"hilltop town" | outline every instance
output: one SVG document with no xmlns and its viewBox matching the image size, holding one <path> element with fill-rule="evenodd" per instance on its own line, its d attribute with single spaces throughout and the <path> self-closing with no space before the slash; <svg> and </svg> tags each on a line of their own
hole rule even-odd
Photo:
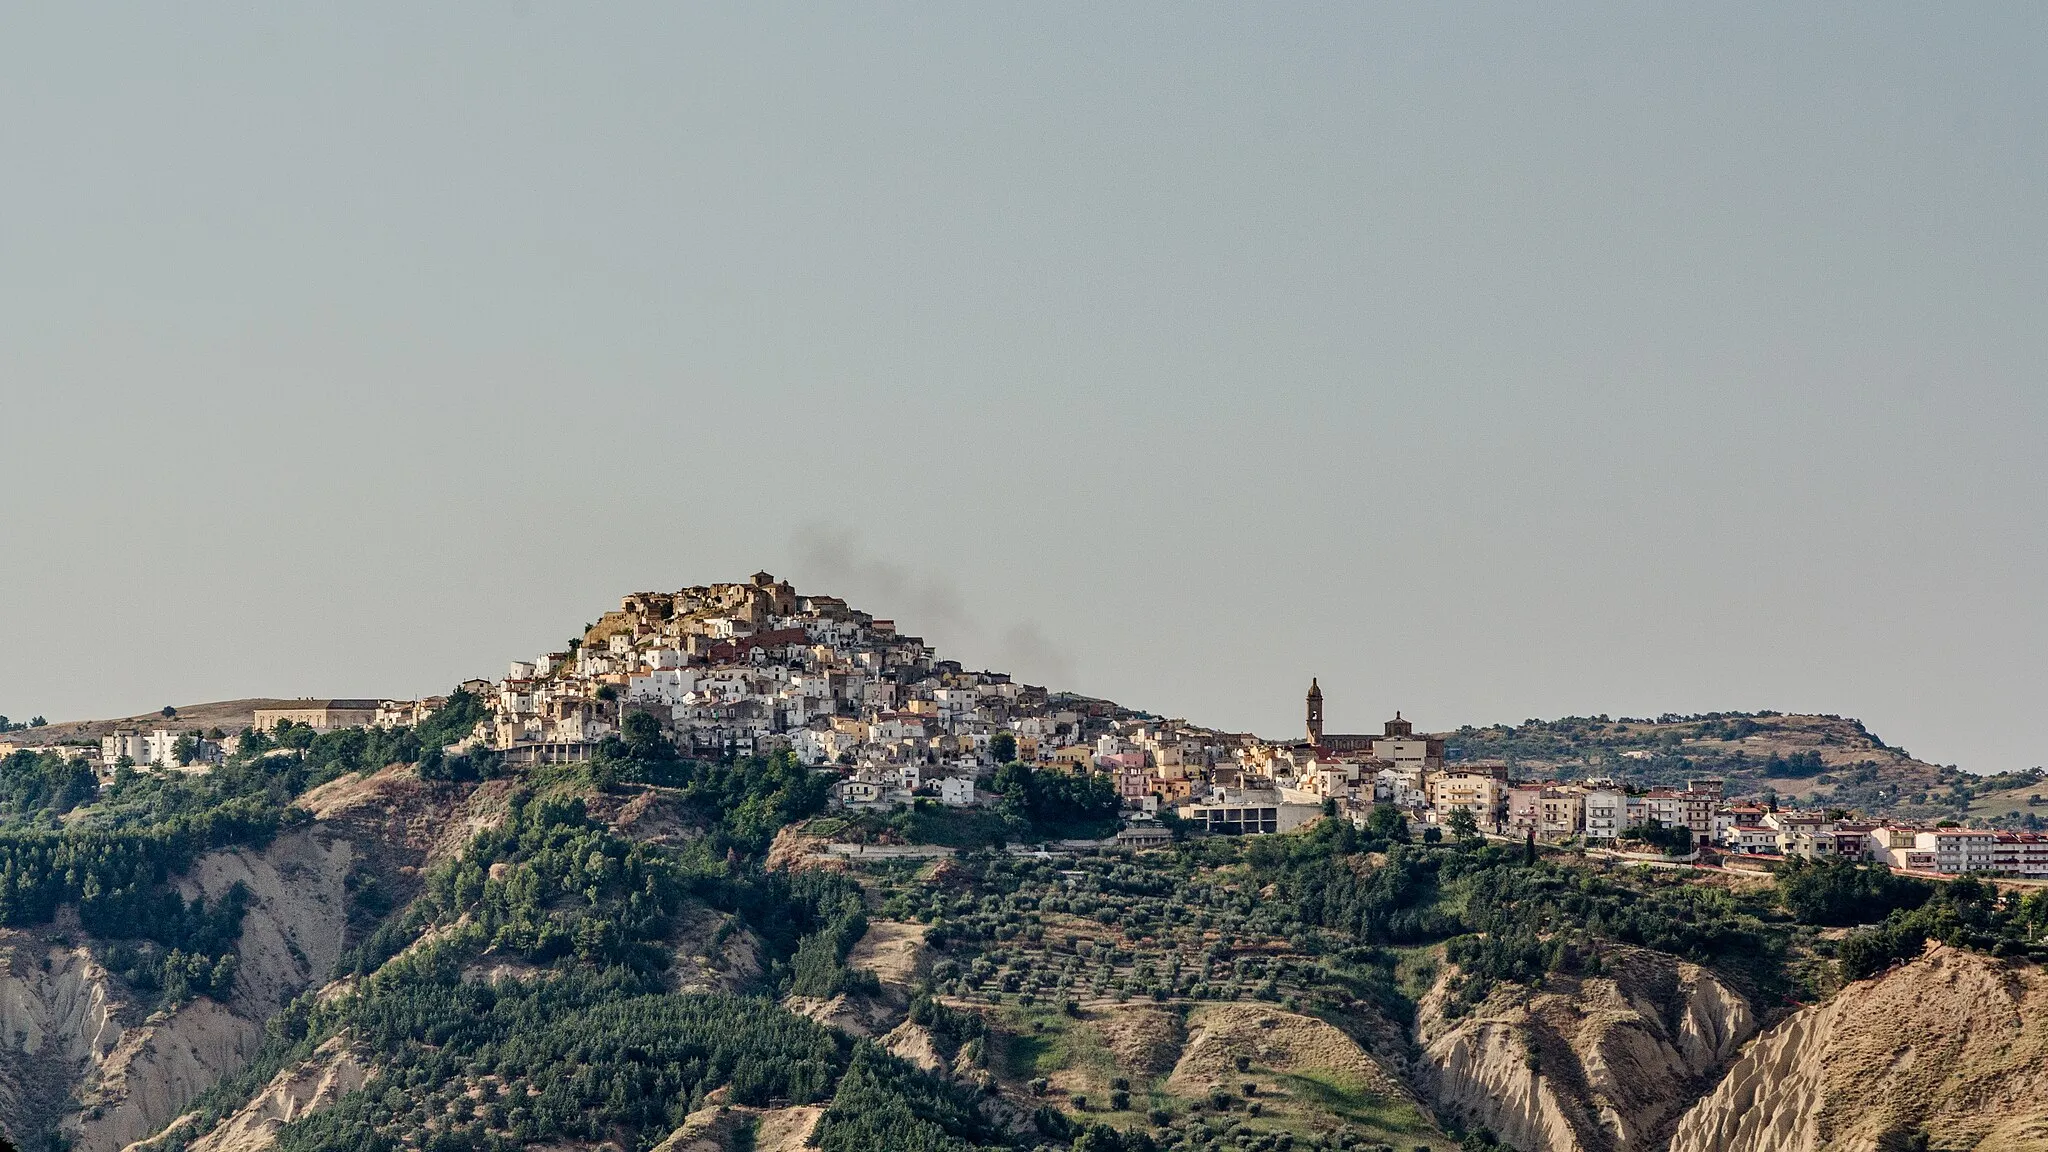
<svg viewBox="0 0 2048 1152">
<path fill-rule="evenodd" d="M 509 768 L 587 761 L 635 722 L 654 726 L 683 756 L 717 759 L 780 753 L 834 774 L 833 805 L 853 815 L 919 808 L 970 810 L 1000 800 L 994 778 L 1006 763 L 1099 780 L 1114 792 L 1122 817 L 1106 834 L 1127 847 L 1162 844 L 1181 834 L 1279 834 L 1328 816 L 1363 826 L 1389 808 L 1430 834 L 1480 834 L 1663 859 L 1757 861 L 1796 856 L 1877 860 L 1903 870 L 2048 877 L 2048 839 L 2031 816 L 1999 829 L 1890 801 L 1925 800 L 1961 775 L 1922 764 L 1840 718 L 1721 715 L 1611 721 L 1604 717 L 1427 734 L 1398 713 L 1367 734 L 1328 732 L 1321 685 L 1309 683 L 1301 735 L 1281 740 L 1216 730 L 963 667 L 889 621 L 758 571 L 748 581 L 630 594 L 563 649 L 511 662 L 504 677 L 461 684 L 486 715 L 446 756 L 482 755 Z M 29 730 L 8 739 L 88 762 L 104 775 L 125 764 L 201 770 L 234 754 L 240 736 L 217 725 L 202 730 L 169 716 L 148 727 L 111 727 L 92 742 L 80 727 Z M 409 727 L 447 705 L 448 697 L 246 701 L 250 731 Z M 1999 784 L 2039 786 L 2038 776 Z"/>
<path fill-rule="evenodd" d="M 762 572 L 745 581 L 629 595 L 566 644 L 429 698 L 248 699 L 0 732 L 0 983 L 24 1026 L 0 1052 L 0 1124 L 11 1138 L 86 1152 L 655 1147 L 666 1152 L 1014 1148 L 1595 1152 L 1764 1152 L 1855 1129 L 1903 1148 L 1917 1132 L 2048 1134 L 2038 1022 L 2048 1018 L 2048 842 L 2036 828 L 2040 772 L 1971 781 L 1917 760 L 1842 717 L 1725 713 L 1560 720 L 1429 732 L 1403 711 L 1351 732 L 1310 676 L 1295 734 L 1223 731 L 962 666 L 896 624 Z M 1898 1062 L 1901 1029 L 1929 1058 Z M 1810 1115 L 1816 1091 L 1843 1104 Z"/>
</svg>

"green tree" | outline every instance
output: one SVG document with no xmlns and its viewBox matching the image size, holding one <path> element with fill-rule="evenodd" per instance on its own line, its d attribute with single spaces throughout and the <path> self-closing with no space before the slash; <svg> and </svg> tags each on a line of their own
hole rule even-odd
<svg viewBox="0 0 2048 1152">
<path fill-rule="evenodd" d="M 1406 844 L 1410 840 L 1407 817 L 1393 804 L 1377 804 L 1368 816 L 1366 830 L 1372 837 Z"/>
<path fill-rule="evenodd" d="M 1883 865 L 1862 865 L 1845 860 L 1818 862 L 1795 858 L 1787 861 L 1777 870 L 1775 885 L 1780 902 L 1802 923 L 1824 926 L 1850 926 L 1880 922 L 1894 911 L 1918 908 L 1933 894 L 1934 885 L 1928 881 L 1895 875 Z"/>
</svg>

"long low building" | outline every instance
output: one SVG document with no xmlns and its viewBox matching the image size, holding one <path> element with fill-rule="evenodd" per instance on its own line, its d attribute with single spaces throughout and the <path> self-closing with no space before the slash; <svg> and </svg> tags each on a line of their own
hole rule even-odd
<svg viewBox="0 0 2048 1152">
<path fill-rule="evenodd" d="M 374 726 L 378 721 L 381 701 L 376 699 L 335 699 L 327 700 L 305 699 L 274 707 L 255 709 L 253 719 L 253 729 L 263 732 L 270 731 L 287 721 L 294 725 L 301 725 L 323 732 L 349 728 Z"/>
<path fill-rule="evenodd" d="M 1286 797 L 1278 790 L 1246 789 L 1216 789 L 1209 798 L 1181 806 L 1175 814 L 1201 829 L 1215 834 L 1276 834 L 1294 830 L 1322 813 L 1322 804 L 1300 802 Z"/>
</svg>

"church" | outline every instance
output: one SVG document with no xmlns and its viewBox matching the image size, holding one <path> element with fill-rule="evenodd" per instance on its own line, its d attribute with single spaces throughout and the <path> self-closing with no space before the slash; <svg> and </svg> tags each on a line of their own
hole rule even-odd
<svg viewBox="0 0 2048 1152">
<path fill-rule="evenodd" d="M 1376 759 L 1417 765 L 1427 773 L 1441 769 L 1445 744 L 1441 738 L 1414 735 L 1413 725 L 1397 712 L 1395 718 L 1385 721 L 1382 734 L 1334 734 L 1325 732 L 1323 695 L 1316 679 L 1312 678 L 1306 701 L 1306 750 L 1336 758 L 1366 756 Z"/>
</svg>

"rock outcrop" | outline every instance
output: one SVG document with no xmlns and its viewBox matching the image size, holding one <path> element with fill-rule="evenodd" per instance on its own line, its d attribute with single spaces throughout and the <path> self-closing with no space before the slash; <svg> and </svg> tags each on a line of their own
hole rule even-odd
<svg viewBox="0 0 2048 1152">
<path fill-rule="evenodd" d="M 826 1109 L 821 1104 L 765 1109 L 711 1104 L 687 1116 L 683 1125 L 654 1147 L 651 1152 L 758 1152 L 803 1152 Z"/>
<path fill-rule="evenodd" d="M 887 1051 L 908 1061 L 925 1071 L 942 1074 L 946 1071 L 946 1063 L 930 1030 L 906 1020 L 878 1039 L 878 1043 Z"/>
<path fill-rule="evenodd" d="M 274 1144 L 277 1131 L 287 1124 L 330 1107 L 344 1095 L 363 1087 L 370 1070 L 355 1054 L 345 1040 L 338 1037 L 323 1044 L 309 1059 L 282 1070 L 255 1096 L 211 1131 L 188 1145 L 189 1152 L 260 1152 Z M 151 1152 L 182 1126 L 199 1118 L 194 1112 L 167 1127 L 163 1134 L 129 1145 L 123 1152 Z"/>
<path fill-rule="evenodd" d="M 1700 967 L 1654 952 L 1618 948 L 1605 954 L 1603 975 L 1578 978 L 1555 974 L 1540 992 L 1505 984 L 1468 1015 L 1447 1018 L 1448 974 L 1424 1000 L 1418 1014 L 1418 1039 L 1424 1051 L 1416 1073 L 1440 1115 L 1487 1127 L 1505 1143 L 1525 1152 L 1630 1152 L 1662 1148 L 1678 1116 L 1699 1096 L 1757 1027 L 1748 1001 Z"/>
<path fill-rule="evenodd" d="M 910 1002 L 911 989 L 925 959 L 924 948 L 925 925 L 880 919 L 870 921 L 866 932 L 850 951 L 846 963 L 849 968 L 874 975 L 880 990 L 874 995 L 836 995 L 828 999 L 797 996 L 784 997 L 784 1008 L 859 1037 L 879 1037 L 889 1033 L 903 1021 Z"/>
<path fill-rule="evenodd" d="M 262 852 L 236 850 L 204 856 L 179 884 L 187 898 L 199 894 L 218 900 L 234 882 L 244 884 L 251 896 L 238 947 L 240 963 L 233 993 L 225 1004 L 206 998 L 194 999 L 168 1015 L 158 1014 L 120 1032 L 119 1039 L 84 1066 L 75 1091 L 84 1109 L 63 1125 L 77 1152 L 111 1152 L 159 1131 L 220 1076 L 241 1069 L 262 1045 L 264 1023 L 290 1000 L 329 974 L 341 950 L 347 915 L 345 880 L 353 854 L 351 843 L 314 828 L 285 833 Z"/>
<path fill-rule="evenodd" d="M 112 1056 L 122 1038 L 125 1005 L 111 977 L 83 947 L 53 945 L 28 933 L 0 932 L 0 1112 L 7 1134 L 15 1144 L 25 1146 L 30 1136 L 53 1127 L 66 1106 L 70 1092 L 88 1070 Z"/>
<path fill-rule="evenodd" d="M 1757 1039 L 1713 1091 L 1682 1117 L 1670 1152 L 1881 1152 L 1914 1147 L 2010 1152 L 2048 1148 L 2048 973 L 2031 964 L 2013 964 L 1937 945 L 1916 961 L 1847 988 L 1826 1003 L 1800 1011 Z"/>
<path fill-rule="evenodd" d="M 316 827 L 287 832 L 262 851 L 234 850 L 204 856 L 179 883 L 183 895 L 219 899 L 237 882 L 251 894 L 238 948 L 240 961 L 233 993 L 225 1003 L 202 997 L 153 1014 L 78 943 L 75 921 L 59 923 L 51 933 L 0 932 L 0 1117 L 17 1144 L 28 1143 L 57 1127 L 77 1152 L 112 1152 L 161 1129 L 221 1075 L 241 1069 L 262 1044 L 264 1023 L 297 994 L 328 975 L 341 949 L 347 911 L 344 883 L 353 855 L 351 844 Z"/>
<path fill-rule="evenodd" d="M 17 1144 L 33 1144 L 55 1129 L 76 1152 L 112 1152 L 160 1131 L 216 1080 L 245 1066 L 262 1044 L 265 1022 L 296 996 L 329 978 L 350 931 L 348 885 L 352 871 L 373 879 L 397 905 L 416 892 L 423 864 L 458 851 L 472 833 L 503 818 L 508 781 L 472 786 L 421 782 L 412 766 L 394 765 L 365 776 L 345 776 L 306 793 L 299 805 L 315 815 L 315 824 L 283 833 L 264 850 L 240 849 L 210 853 L 176 882 L 182 896 L 218 899 L 236 882 L 248 888 L 250 900 L 237 947 L 237 977 L 229 1000 L 196 999 L 155 1013 L 93 960 L 73 912 L 62 910 L 56 923 L 38 931 L 0 930 L 0 1124 Z M 727 943 L 720 961 L 748 962 L 743 941 Z"/>
</svg>

